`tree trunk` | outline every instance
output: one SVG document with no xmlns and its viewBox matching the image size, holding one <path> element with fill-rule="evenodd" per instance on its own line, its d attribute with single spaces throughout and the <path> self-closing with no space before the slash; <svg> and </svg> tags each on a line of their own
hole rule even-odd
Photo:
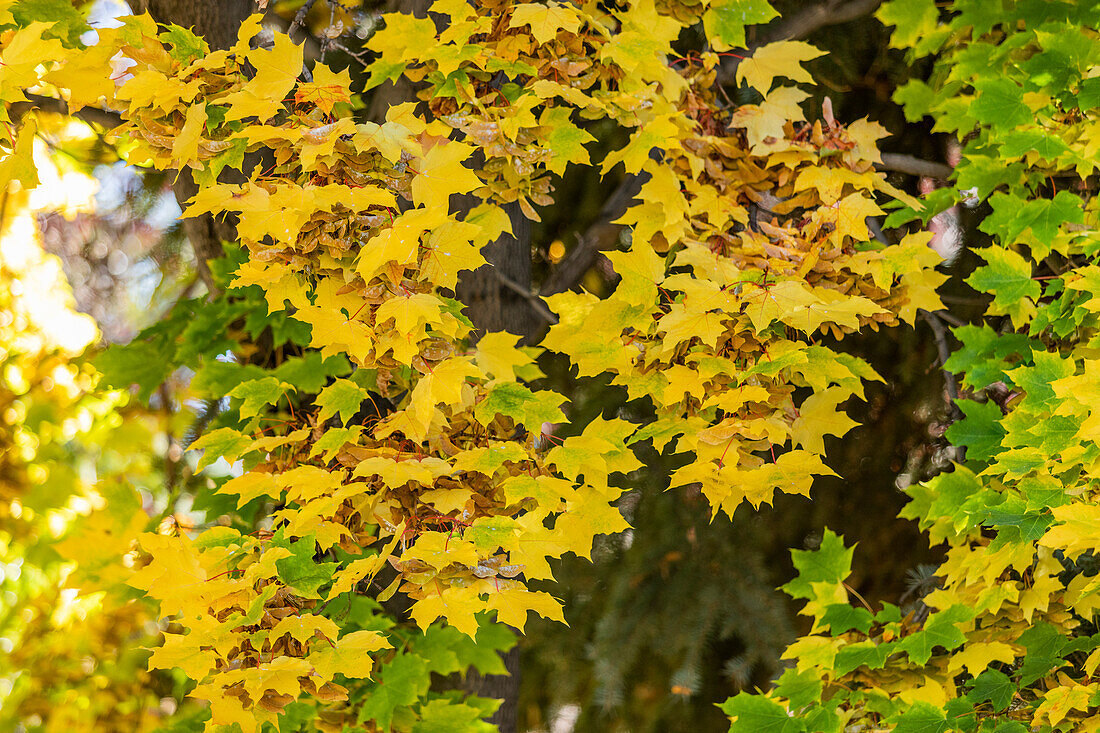
<svg viewBox="0 0 1100 733">
<path fill-rule="evenodd" d="M 191 29 L 208 43 L 212 50 L 227 49 L 235 43 L 241 23 L 253 10 L 252 0 L 138 0 L 139 9 L 149 12 L 157 22 L 167 24 L 171 23 Z M 218 289 L 212 278 L 207 261 L 223 256 L 223 241 L 236 239 L 234 222 L 224 218 L 220 221 L 209 214 L 182 220 L 183 229 L 195 252 L 198 273 L 209 291 L 213 293 Z M 183 210 L 198 190 L 189 169 L 180 170 L 173 188 L 178 203 Z"/>
</svg>

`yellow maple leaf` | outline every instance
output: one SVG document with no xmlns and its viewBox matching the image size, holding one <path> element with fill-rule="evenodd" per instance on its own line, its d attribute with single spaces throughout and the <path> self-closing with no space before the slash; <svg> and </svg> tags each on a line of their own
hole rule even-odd
<svg viewBox="0 0 1100 733">
<path fill-rule="evenodd" d="M 845 237 L 850 237 L 858 242 L 867 241 L 870 237 L 866 224 L 866 218 L 881 215 L 883 212 L 873 199 L 861 191 L 857 191 L 845 197 L 830 207 L 824 207 L 817 211 L 828 212 L 825 220 L 835 223 L 835 231 L 830 235 L 830 239 L 838 246 L 843 246 Z"/>
<path fill-rule="evenodd" d="M 318 645 L 312 650 L 307 660 L 313 667 L 315 672 L 326 680 L 330 680 L 338 673 L 350 678 L 368 678 L 372 667 L 370 653 L 393 646 L 379 632 L 368 630 L 361 630 L 347 634 L 339 639 L 334 646 Z"/>
<path fill-rule="evenodd" d="M 758 105 L 744 105 L 738 108 L 730 118 L 730 127 L 745 128 L 747 140 L 753 153 L 763 152 L 759 148 L 783 139 L 787 122 L 801 121 L 805 119 L 804 114 L 799 104 L 810 96 L 805 92 L 794 87 L 780 87 L 765 95 L 764 100 Z"/>
<path fill-rule="evenodd" d="M 462 392 L 468 378 L 482 377 L 480 370 L 472 362 L 472 358 L 463 356 L 449 358 L 435 366 L 429 374 L 422 377 L 413 390 L 410 401 L 410 408 L 413 417 L 418 423 L 424 426 L 424 430 L 419 439 L 423 438 L 437 405 L 441 403 L 450 406 L 460 405 L 463 400 Z"/>
<path fill-rule="evenodd" d="M 406 212 L 395 218 L 390 226 L 383 229 L 366 243 L 361 249 L 355 270 L 368 282 L 382 270 L 383 265 L 389 262 L 396 262 L 401 265 L 409 264 L 416 261 L 421 239 L 425 233 L 447 222 L 446 205 L 416 209 Z"/>
<path fill-rule="evenodd" d="M 327 640 L 334 640 L 339 635 L 339 628 L 330 618 L 307 613 L 288 616 L 277 623 L 268 635 L 268 639 L 273 642 L 283 635 L 288 634 L 300 643 L 304 643 L 319 633 Z"/>
<path fill-rule="evenodd" d="M 311 104 L 315 106 L 326 114 L 331 114 L 333 108 L 336 104 L 349 102 L 351 94 L 350 89 L 351 80 L 349 67 L 337 73 L 323 63 L 319 62 L 312 67 L 312 81 L 300 84 L 295 94 L 295 101 L 301 104 Z"/>
<path fill-rule="evenodd" d="M 1004 642 L 996 641 L 986 642 L 970 641 L 952 656 L 947 671 L 952 674 L 956 674 L 965 667 L 968 674 L 976 677 L 988 667 L 991 662 L 998 661 L 1007 664 L 1012 664 L 1017 656 L 1013 648 Z"/>
<path fill-rule="evenodd" d="M 770 90 L 775 77 L 784 76 L 794 81 L 812 83 L 812 77 L 800 64 L 821 56 L 825 53 L 807 43 L 799 41 L 780 41 L 763 46 L 756 50 L 752 56 L 741 61 L 737 68 L 736 79 L 739 85 L 743 80 L 765 96 Z"/>
<path fill-rule="evenodd" d="M 185 117 L 185 122 L 179 133 L 173 141 L 172 154 L 178 169 L 198 158 L 198 146 L 206 121 L 206 102 L 201 102 L 188 107 Z"/>
<path fill-rule="evenodd" d="M 449 624 L 472 639 L 476 636 L 478 625 L 475 614 L 483 610 L 485 605 L 480 601 L 476 588 L 462 588 L 454 586 L 439 589 L 438 582 L 425 598 L 416 601 L 410 610 L 410 615 L 422 630 L 426 630 L 431 623 L 440 618 L 446 619 Z"/>
<path fill-rule="evenodd" d="M 1038 541 L 1040 545 L 1063 551 L 1068 559 L 1074 560 L 1084 552 L 1100 545 L 1100 506 L 1076 503 L 1052 508 L 1054 519 L 1060 523 L 1050 528 Z"/>
<path fill-rule="evenodd" d="M 270 473 L 250 472 L 229 480 L 218 489 L 217 494 L 236 494 L 238 498 L 237 505 L 238 509 L 253 500 L 261 496 L 266 496 L 276 499 L 281 498 L 281 490 L 276 484 L 275 477 Z"/>
<path fill-rule="evenodd" d="M 181 669 L 190 679 L 201 681 L 213 670 L 218 656 L 214 651 L 201 648 L 195 634 L 180 634 L 165 632 L 164 643 L 159 647 L 153 648 L 148 661 L 148 668 L 170 670 L 175 667 Z"/>
<path fill-rule="evenodd" d="M 483 184 L 474 171 L 461 164 L 473 153 L 474 148 L 463 143 L 448 142 L 435 144 L 416 164 L 416 173 L 412 182 L 412 196 L 415 204 L 436 208 L 441 207 L 445 213 L 450 194 L 469 193 Z"/>
<path fill-rule="evenodd" d="M 560 29 L 570 33 L 575 33 L 579 30 L 581 21 L 575 8 L 569 5 L 546 5 L 538 3 L 524 3 L 514 7 L 509 27 L 514 28 L 529 25 L 533 36 L 541 44 L 549 42 L 555 38 Z"/>
<path fill-rule="evenodd" d="M 478 342 L 474 358 L 474 363 L 489 376 L 506 380 L 515 380 L 517 368 L 535 363 L 532 357 L 517 348 L 520 337 L 506 332 L 494 332 L 485 334 Z"/>
<path fill-rule="evenodd" d="M 247 671 L 245 679 L 245 688 L 253 699 L 258 700 L 266 691 L 271 690 L 277 694 L 297 697 L 301 691 L 301 685 L 297 677 L 309 675 L 311 669 L 310 665 L 303 659 L 286 656 L 280 656 L 267 663 L 261 662 L 254 668 Z"/>
<path fill-rule="evenodd" d="M 523 631 L 530 610 L 545 618 L 565 623 L 561 602 L 544 592 L 538 591 L 530 591 L 524 588 L 507 588 L 488 594 L 486 606 L 497 611 L 497 622 L 506 624 Z"/>
</svg>

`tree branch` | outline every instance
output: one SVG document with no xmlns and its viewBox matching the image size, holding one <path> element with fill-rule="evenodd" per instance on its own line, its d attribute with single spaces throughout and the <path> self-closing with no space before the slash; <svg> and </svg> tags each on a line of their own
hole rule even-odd
<svg viewBox="0 0 1100 733">
<path fill-rule="evenodd" d="M 750 44 L 748 49 L 750 53 L 757 48 L 772 42 L 804 38 L 822 27 L 848 22 L 872 12 L 881 4 L 883 0 L 828 0 L 810 6 L 782 21 L 763 33 L 757 40 Z M 718 84 L 724 85 L 732 82 L 740 58 L 727 56 L 720 67 L 717 80 Z"/>
<path fill-rule="evenodd" d="M 827 0 L 826 2 L 810 6 L 782 21 L 766 32 L 765 39 L 755 45 L 760 45 L 781 40 L 794 40 L 806 37 L 818 29 L 823 27 L 847 22 L 872 12 L 881 4 L 884 0 Z"/>
<path fill-rule="evenodd" d="M 71 113 L 67 103 L 62 99 L 35 94 L 25 93 L 28 101 L 15 103 L 9 106 L 9 113 L 12 119 L 18 118 L 30 111 L 35 109 L 56 114 L 75 117 L 91 124 L 97 125 L 105 129 L 111 129 L 121 124 L 122 120 L 121 116 L 114 112 L 94 107 L 84 107 L 75 113 Z"/>
<path fill-rule="evenodd" d="M 551 324 L 557 324 L 559 320 L 547 307 L 539 296 L 524 288 L 513 280 L 508 277 L 494 266 L 493 271 L 501 284 L 527 300 L 531 305 L 538 315 Z"/>
<path fill-rule="evenodd" d="M 644 180 L 638 175 L 628 175 L 605 202 L 596 220 L 583 234 L 579 235 L 577 245 L 571 249 L 544 281 L 539 291 L 541 295 L 551 295 L 569 290 L 579 282 L 594 263 L 598 253 L 614 247 L 624 226 L 612 222 L 622 216 L 631 200 L 636 197 Z"/>
<path fill-rule="evenodd" d="M 932 329 L 939 356 L 939 365 L 942 369 L 947 395 L 949 399 L 949 411 L 953 420 L 957 420 L 960 416 L 960 411 L 956 403 L 959 398 L 958 385 L 954 374 L 948 370 L 942 368 L 950 357 L 951 351 L 948 341 L 947 330 L 937 314 L 923 309 L 917 309 L 919 313 Z"/>
<path fill-rule="evenodd" d="M 882 165 L 876 165 L 876 169 L 895 171 L 917 176 L 944 179 L 948 179 L 953 171 L 952 167 L 946 164 L 921 159 L 907 154 L 882 153 Z"/>
</svg>

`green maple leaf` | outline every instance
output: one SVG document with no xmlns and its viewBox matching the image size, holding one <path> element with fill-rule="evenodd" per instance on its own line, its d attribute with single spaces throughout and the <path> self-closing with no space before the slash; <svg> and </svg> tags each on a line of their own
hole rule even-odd
<svg viewBox="0 0 1100 733">
<path fill-rule="evenodd" d="M 590 159 L 585 144 L 597 140 L 591 134 L 573 124 L 570 119 L 571 109 L 565 106 L 559 106 L 545 110 L 539 121 L 540 126 L 550 128 L 543 138 L 546 145 L 554 155 L 547 168 L 558 175 L 564 173 L 568 163 L 590 164 Z"/>
<path fill-rule="evenodd" d="M 778 680 L 774 691 L 776 695 L 786 698 L 789 702 L 789 706 L 793 709 L 801 708 L 812 703 L 820 698 L 823 686 L 820 677 L 812 670 L 808 669 L 800 672 L 793 668 L 787 668 Z"/>
<path fill-rule="evenodd" d="M 175 24 L 169 24 L 165 32 L 161 33 L 160 39 L 172 47 L 170 54 L 175 60 L 186 66 L 193 60 L 204 56 L 210 52 L 209 46 L 204 39 L 196 35 L 191 31 Z"/>
<path fill-rule="evenodd" d="M 826 529 L 820 547 L 815 550 L 792 550 L 792 560 L 798 574 L 796 578 L 781 587 L 783 591 L 795 598 L 809 599 L 815 596 L 811 584 L 820 583 L 838 583 L 843 581 L 850 573 L 854 547 L 845 547 L 842 538 L 831 530 Z"/>
<path fill-rule="evenodd" d="M 265 406 L 274 404 L 283 397 L 288 389 L 294 389 L 291 385 L 282 382 L 274 377 L 266 377 L 262 379 L 246 381 L 236 386 L 229 392 L 229 396 L 242 400 L 240 415 L 242 419 L 247 419 L 258 415 Z"/>
<path fill-rule="evenodd" d="M 320 598 L 318 591 L 319 587 L 331 581 L 333 575 L 339 567 L 339 563 L 327 562 L 317 562 L 314 558 L 316 550 L 316 543 L 312 534 L 294 541 L 285 538 L 280 530 L 272 539 L 272 546 L 285 548 L 291 552 L 291 556 L 277 560 L 275 564 L 279 579 L 306 598 Z"/>
<path fill-rule="evenodd" d="M 925 665 L 936 647 L 942 647 L 949 651 L 958 647 L 966 641 L 966 635 L 956 625 L 968 621 L 974 617 L 974 610 L 960 604 L 931 615 L 923 630 L 906 637 L 898 643 L 899 650 L 906 651 L 913 662 L 919 665 Z"/>
<path fill-rule="evenodd" d="M 330 460 L 346 443 L 356 443 L 364 427 L 357 425 L 349 427 L 328 429 L 321 438 L 314 443 L 310 453 L 310 458 L 322 453 L 326 461 Z"/>
<path fill-rule="evenodd" d="M 497 516 L 498 517 L 482 517 L 477 519 L 462 532 L 463 539 L 471 541 L 481 553 L 495 552 L 498 548 L 508 549 L 516 535 L 517 527 L 514 518 Z"/>
<path fill-rule="evenodd" d="M 352 368 L 344 354 L 337 354 L 324 359 L 319 351 L 309 351 L 300 357 L 289 357 L 271 373 L 278 379 L 291 385 L 298 391 L 311 394 L 317 393 L 331 376 L 344 376 L 352 372 Z"/>
<path fill-rule="evenodd" d="M 917 702 L 896 719 L 895 733 L 945 733 L 953 728 L 952 722 L 948 721 L 943 710 L 926 702 Z"/>
<path fill-rule="evenodd" d="M 1015 186 L 1023 180 L 1025 169 L 1024 163 L 1017 161 L 1009 163 L 1001 156 L 985 156 L 977 154 L 969 154 L 955 169 L 958 189 L 966 190 L 973 189 L 978 199 L 984 199 L 997 188 L 1003 185 Z"/>
<path fill-rule="evenodd" d="M 967 284 L 979 291 L 991 293 L 994 297 L 991 306 L 995 312 L 1007 314 L 1016 322 L 1026 318 L 1029 307 L 1033 308 L 1033 301 L 1041 295 L 1041 287 L 1039 282 L 1032 279 L 1032 270 L 1030 262 L 1014 251 L 993 246 L 975 251 L 989 264 L 978 268 L 966 279 Z"/>
<path fill-rule="evenodd" d="M 876 644 L 872 639 L 848 644 L 838 650 L 833 671 L 837 678 L 865 665 L 868 669 L 880 669 L 884 667 L 887 658 L 896 650 L 896 643 L 886 643 Z"/>
<path fill-rule="evenodd" d="M 987 669 L 967 684 L 971 686 L 970 692 L 966 696 L 972 703 L 977 704 L 988 701 L 992 706 L 994 712 L 1002 712 L 1007 709 L 1017 690 L 1011 679 L 1001 671 L 993 669 Z"/>
<path fill-rule="evenodd" d="M 363 402 L 369 395 L 368 391 L 348 379 L 335 379 L 333 383 L 324 388 L 316 398 L 316 402 L 321 408 L 318 417 L 318 422 L 323 422 L 333 415 L 339 413 L 342 425 L 345 425 L 359 410 Z"/>
<path fill-rule="evenodd" d="M 935 30 L 939 15 L 934 0 L 904 0 L 904 1 L 884 3 L 875 14 L 876 18 L 886 26 L 895 26 L 891 36 L 890 47 L 903 48 L 913 46 L 922 36 Z"/>
<path fill-rule="evenodd" d="M 730 727 L 730 733 L 794 733 L 805 730 L 805 724 L 790 716 L 786 708 L 763 696 L 741 692 L 718 706 L 727 715 L 734 719 Z"/>
<path fill-rule="evenodd" d="M 418 711 L 420 719 L 412 725 L 412 733 L 491 733 L 496 730 L 495 726 L 481 720 L 485 713 L 481 708 L 447 699 L 434 699 L 421 706 Z"/>
<path fill-rule="evenodd" d="M 967 325 L 954 329 L 953 334 L 963 343 L 962 347 L 954 352 L 944 364 L 944 368 L 954 373 L 965 372 L 962 382 L 973 389 L 980 389 L 999 381 L 1012 382 L 1005 374 L 1005 369 L 1027 358 L 1029 364 L 1031 352 L 1028 339 L 1021 334 L 1012 333 L 1001 335 L 985 324 L 980 326 Z"/>
<path fill-rule="evenodd" d="M 1012 223 L 1008 240 L 1010 241 L 1026 228 L 1030 228 L 1036 239 L 1039 246 L 1032 256 L 1039 260 L 1049 253 L 1052 241 L 1064 223 L 1084 224 L 1083 202 L 1079 197 L 1067 191 L 1059 191 L 1053 199 L 1040 198 L 1029 201 L 1018 212 Z"/>
<path fill-rule="evenodd" d="M 979 461 L 988 461 L 995 455 L 1006 432 L 1000 423 L 1002 416 L 1000 408 L 993 402 L 980 403 L 970 400 L 960 400 L 956 403 L 965 415 L 965 419 L 956 422 L 949 427 L 945 435 L 952 444 L 967 447 L 967 458 Z"/>
<path fill-rule="evenodd" d="M 893 94 L 893 100 L 902 106 L 905 117 L 910 122 L 920 121 L 923 117 L 932 113 L 932 108 L 938 97 L 937 92 L 926 83 L 918 79 L 912 79 L 896 89 Z"/>
<path fill-rule="evenodd" d="M 430 684 L 430 676 L 428 664 L 423 658 L 414 654 L 401 653 L 390 662 L 382 666 L 379 675 L 379 681 L 370 687 L 359 709 L 358 719 L 360 723 L 374 721 L 381 730 L 389 730 L 395 713 L 399 708 L 413 705 L 427 692 Z"/>
<path fill-rule="evenodd" d="M 233 429 L 228 427 L 217 429 L 204 434 L 189 447 L 193 450 L 200 449 L 204 451 L 198 463 L 199 469 L 212 464 L 220 458 L 225 458 L 226 462 L 233 463 L 239 457 L 249 450 L 253 444 L 252 438 Z"/>
<path fill-rule="evenodd" d="M 853 606 L 846 603 L 828 605 L 819 620 L 820 624 L 827 627 L 833 635 L 837 635 L 855 629 L 861 633 L 866 634 L 874 621 L 872 614 L 865 608 Z"/>
<path fill-rule="evenodd" d="M 720 0 L 711 4 L 703 16 L 704 29 L 713 49 L 720 52 L 746 47 L 745 26 L 765 23 L 778 16 L 778 12 L 765 0 Z"/>
<path fill-rule="evenodd" d="M 475 409 L 475 417 L 484 424 L 488 424 L 498 414 L 510 417 L 530 432 L 537 434 L 541 433 L 543 423 L 557 423 L 565 421 L 565 417 L 560 408 L 566 401 L 564 397 L 552 391 L 533 392 L 524 385 L 514 382 L 502 382 L 492 386 L 486 397 Z"/>
<path fill-rule="evenodd" d="M 134 385 L 138 386 L 137 394 L 139 401 L 147 401 L 151 395 L 168 377 L 172 373 L 175 349 L 167 340 L 157 339 L 151 341 L 134 341 L 126 345 L 113 345 L 97 356 L 93 361 L 94 366 L 102 373 L 105 385 L 119 389 L 126 389 Z"/>
<path fill-rule="evenodd" d="M 1016 384 L 1027 392 L 1023 406 L 1038 412 L 1048 412 L 1057 407 L 1057 400 L 1051 382 L 1071 376 L 1075 370 L 1074 360 L 1062 358 L 1058 353 L 1035 350 L 1032 355 L 1033 366 L 1022 366 L 1005 373 Z"/>
<path fill-rule="evenodd" d="M 978 95 L 970 107 L 970 111 L 979 121 L 995 126 L 1000 130 L 1025 124 L 1033 119 L 1032 110 L 1022 101 L 1023 89 L 1013 81 L 1003 78 L 987 80 L 974 83 Z"/>
<path fill-rule="evenodd" d="M 1036 152 L 1042 157 L 1048 160 L 1053 160 L 1063 153 L 1069 152 L 1069 148 L 1061 139 L 1040 130 L 1018 130 L 1011 133 L 1003 139 L 1000 155 L 1004 157 L 1019 157 L 1031 151 Z"/>
</svg>

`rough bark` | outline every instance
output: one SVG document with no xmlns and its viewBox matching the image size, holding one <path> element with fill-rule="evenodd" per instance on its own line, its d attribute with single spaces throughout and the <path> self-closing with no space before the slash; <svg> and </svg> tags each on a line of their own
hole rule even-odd
<svg viewBox="0 0 1100 733">
<path fill-rule="evenodd" d="M 176 24 L 193 30 L 196 34 L 205 39 L 213 50 L 226 49 L 235 43 L 240 24 L 254 9 L 254 3 L 250 0 L 141 0 L 140 4 L 159 22 Z"/>
</svg>

